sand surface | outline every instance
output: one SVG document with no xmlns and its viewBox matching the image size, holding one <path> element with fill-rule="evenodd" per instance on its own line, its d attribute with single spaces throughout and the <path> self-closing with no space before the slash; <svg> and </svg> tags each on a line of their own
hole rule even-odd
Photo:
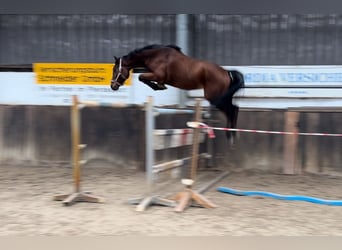
<svg viewBox="0 0 342 250">
<path fill-rule="evenodd" d="M 340 221 L 342 213 L 342 207 L 322 205 L 299 201 L 288 201 L 257 197 L 235 196 L 216 191 L 216 187 L 223 186 L 244 190 L 259 190 L 283 194 L 300 195 L 305 195 L 328 199 L 342 199 L 342 177 L 306 174 L 291 176 L 255 170 L 233 171 L 228 176 L 203 194 L 219 207 L 212 209 L 191 207 L 182 213 L 175 213 L 172 207 L 152 206 L 143 212 L 137 212 L 134 205 L 127 204 L 129 200 L 136 197 L 146 197 L 147 188 L 145 174 L 132 169 L 124 169 L 101 163 L 91 163 L 82 168 L 82 190 L 91 192 L 105 198 L 105 203 L 77 203 L 71 206 L 64 206 L 62 202 L 53 200 L 54 195 L 61 193 L 73 193 L 72 169 L 67 166 L 52 166 L 36 167 L 9 165 L 0 165 L 0 235 L 80 235 L 84 236 L 93 235 L 188 236 L 254 235 L 293 235 L 297 236 L 316 235 L 335 235 L 342 236 L 342 225 Z M 158 183 L 155 188 L 162 197 L 177 193 L 183 189 L 179 181 L 170 182 L 166 185 Z M 211 181 L 219 172 L 203 171 L 198 174 L 196 189 Z"/>
</svg>

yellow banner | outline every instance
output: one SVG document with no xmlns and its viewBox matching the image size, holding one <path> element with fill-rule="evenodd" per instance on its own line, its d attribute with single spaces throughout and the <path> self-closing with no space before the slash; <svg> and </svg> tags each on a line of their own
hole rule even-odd
<svg viewBox="0 0 342 250">
<path fill-rule="evenodd" d="M 108 64 L 78 63 L 33 63 L 33 69 L 36 75 L 36 84 L 66 84 L 89 85 L 109 85 L 112 78 L 113 64 Z M 130 74 L 130 77 L 126 80 L 125 85 L 131 85 L 132 79 L 132 74 Z"/>
</svg>

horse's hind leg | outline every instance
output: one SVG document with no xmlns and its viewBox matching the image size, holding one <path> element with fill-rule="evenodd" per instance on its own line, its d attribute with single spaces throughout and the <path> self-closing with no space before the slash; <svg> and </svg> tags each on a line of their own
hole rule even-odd
<svg viewBox="0 0 342 250">
<path fill-rule="evenodd" d="M 235 129 L 237 124 L 238 115 L 239 109 L 240 108 L 234 105 L 231 105 L 228 107 L 229 111 L 227 111 L 228 114 L 226 114 L 227 116 L 227 127 L 230 128 Z M 236 131 L 226 131 L 226 136 L 228 140 L 229 140 L 231 145 L 235 145 L 236 141 Z M 227 115 L 229 114 L 229 116 Z"/>
<path fill-rule="evenodd" d="M 147 85 L 154 90 L 164 90 L 168 88 L 162 83 L 157 82 L 153 73 L 144 73 L 139 76 L 139 80 Z"/>
</svg>

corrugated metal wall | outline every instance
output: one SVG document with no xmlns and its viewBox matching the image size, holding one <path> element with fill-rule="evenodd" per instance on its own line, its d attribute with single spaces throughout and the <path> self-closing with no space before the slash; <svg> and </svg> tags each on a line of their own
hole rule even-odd
<svg viewBox="0 0 342 250">
<path fill-rule="evenodd" d="M 342 15 L 276 15 L 268 14 L 266 15 L 198 15 L 194 16 L 194 25 L 193 54 L 201 58 L 216 62 L 222 65 L 300 65 L 315 64 L 319 65 L 324 64 L 342 64 Z"/>
<path fill-rule="evenodd" d="M 24 64 L 38 62 L 112 62 L 114 55 L 120 55 L 126 53 L 135 48 L 143 46 L 148 43 L 175 43 L 175 15 L 0 15 L 0 43 L 1 49 L 0 60 L 0 64 Z"/>
<path fill-rule="evenodd" d="M 254 15 L 215 15 L 200 14 L 189 16 L 189 54 L 195 57 L 215 62 L 222 65 L 247 65 L 338 64 L 342 64 L 342 14 L 308 14 L 294 15 L 276 14 Z M 112 56 L 125 54 L 131 50 L 152 43 L 176 43 L 176 15 L 0 15 L 0 64 L 26 64 L 39 61 L 50 62 L 112 62 Z"/>
</svg>

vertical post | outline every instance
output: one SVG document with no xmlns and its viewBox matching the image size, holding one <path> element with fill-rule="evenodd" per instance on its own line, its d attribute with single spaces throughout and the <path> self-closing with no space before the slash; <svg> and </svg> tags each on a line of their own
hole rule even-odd
<svg viewBox="0 0 342 250">
<path fill-rule="evenodd" d="M 196 177 L 196 173 L 198 164 L 198 160 L 199 142 L 200 128 L 194 128 L 193 135 L 192 155 L 191 164 L 191 174 L 190 179 L 192 179 L 194 181 Z M 195 122 L 201 122 L 201 108 L 200 103 L 201 105 L 201 101 L 200 99 L 196 99 L 195 116 Z"/>
<path fill-rule="evenodd" d="M 207 152 L 209 153 L 210 157 L 207 161 L 207 167 L 214 167 L 215 163 L 214 165 L 214 140 L 212 139 L 207 139 Z M 212 122 L 213 120 L 213 105 L 210 105 L 209 110 L 209 118 Z"/>
<path fill-rule="evenodd" d="M 153 189 L 153 175 L 154 153 L 153 137 L 154 135 L 154 127 L 155 120 L 154 122 L 153 97 L 149 96 L 145 105 L 145 126 L 146 142 L 145 155 L 146 153 L 145 162 L 145 168 L 148 185 L 148 193 L 152 193 Z M 142 198 L 134 199 L 129 202 L 132 204 L 138 204 L 135 211 L 144 211 L 149 205 L 156 204 L 166 206 L 175 207 L 175 201 L 161 198 L 156 195 L 152 195 Z"/>
<path fill-rule="evenodd" d="M 319 158 L 320 158 L 319 143 L 320 138 L 316 136 L 307 136 L 309 137 L 305 137 L 305 160 L 304 164 L 305 170 L 306 172 L 315 173 L 319 173 L 320 169 Z M 308 131 L 319 131 L 320 115 L 319 113 L 305 113 L 305 116 L 307 120 L 306 129 Z"/>
<path fill-rule="evenodd" d="M 298 141 L 298 134 L 294 134 L 292 135 L 285 135 L 284 142 L 284 154 L 283 152 L 284 158 L 283 173 L 286 174 L 296 174 L 298 171 L 297 157 Z M 299 112 L 286 111 L 285 116 L 285 131 L 294 132 L 294 133 L 298 133 Z"/>
<path fill-rule="evenodd" d="M 28 106 L 26 109 L 27 115 L 27 123 L 28 123 L 27 127 L 26 146 L 25 155 L 25 159 L 27 159 L 33 162 L 37 159 L 35 156 L 36 146 L 34 142 L 37 140 L 35 140 L 34 119 L 34 112 L 32 106 Z"/>
<path fill-rule="evenodd" d="M 187 54 L 189 53 L 188 48 L 188 32 L 189 34 L 188 27 L 188 14 L 177 14 L 176 19 L 176 41 L 177 45 L 181 47 L 183 52 L 183 53 Z M 186 100 L 186 96 L 187 92 L 183 90 L 179 90 L 179 106 L 181 107 L 185 107 Z"/>
<path fill-rule="evenodd" d="M 150 189 L 151 189 L 153 181 L 153 170 L 152 168 L 154 160 L 154 156 L 153 137 L 153 133 L 155 125 L 153 110 L 153 97 L 150 96 L 147 98 L 147 102 L 145 108 L 145 114 L 146 134 L 146 149 L 145 147 L 146 153 L 145 162 L 145 166 L 147 177 L 147 181 Z"/>
<path fill-rule="evenodd" d="M 199 140 L 200 130 L 199 126 L 193 129 L 193 138 L 192 153 L 191 170 L 190 179 L 182 179 L 182 182 L 185 186 L 185 190 L 177 194 L 175 198 L 178 202 L 178 204 L 175 208 L 175 212 L 182 212 L 186 208 L 192 204 L 192 201 L 194 201 L 201 206 L 207 208 L 213 208 L 217 206 L 205 197 L 196 191 L 192 190 L 192 186 L 195 180 L 198 163 Z M 195 122 L 201 122 L 201 112 L 200 99 L 196 99 L 196 103 Z"/>
<path fill-rule="evenodd" d="M 68 194 L 56 195 L 53 199 L 58 201 L 62 200 L 65 205 L 70 205 L 76 202 L 104 202 L 103 198 L 95 196 L 89 192 L 81 192 L 80 187 L 80 164 L 81 166 L 80 157 L 80 149 L 85 147 L 87 145 L 80 145 L 80 134 L 81 124 L 80 116 L 79 103 L 77 96 L 73 94 L 72 99 L 71 112 L 71 120 L 70 118 L 71 126 L 72 153 L 73 177 L 74 177 L 75 193 Z"/>
<path fill-rule="evenodd" d="M 75 192 L 78 193 L 80 192 L 80 151 L 79 147 L 80 143 L 80 113 L 78 105 L 78 99 L 76 95 L 72 96 L 71 116 L 71 128 L 72 150 L 72 154 L 73 170 L 75 186 Z"/>
<path fill-rule="evenodd" d="M 0 106 L 0 162 L 2 162 L 2 160 L 6 158 L 3 152 L 5 147 L 4 144 L 4 136 L 5 138 L 4 131 L 3 127 L 4 128 L 6 124 L 5 123 L 6 119 L 5 114 L 5 108 L 4 106 Z"/>
</svg>

